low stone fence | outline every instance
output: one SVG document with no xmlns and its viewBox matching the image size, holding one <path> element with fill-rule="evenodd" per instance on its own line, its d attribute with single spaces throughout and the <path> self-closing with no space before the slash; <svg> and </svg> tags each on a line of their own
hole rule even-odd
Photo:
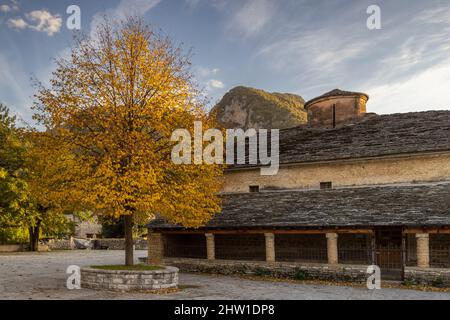
<svg viewBox="0 0 450 320">
<path fill-rule="evenodd" d="M 415 284 L 420 284 L 432 286 L 443 287 L 450 287 L 450 269 L 436 268 L 427 268 L 409 267 L 405 267 L 404 278 L 405 282 L 409 282 Z"/>
<path fill-rule="evenodd" d="M 121 291 L 149 291 L 174 288 L 177 288 L 178 284 L 178 268 L 172 267 L 166 267 L 160 270 L 150 270 L 146 271 L 136 270 L 105 270 L 86 267 L 81 269 L 81 286 L 85 288 L 102 290 Z"/>
<path fill-rule="evenodd" d="M 71 242 L 70 240 L 62 239 L 52 239 L 46 242 L 50 250 L 69 250 L 73 249 L 73 243 L 71 246 Z"/>
<path fill-rule="evenodd" d="M 353 282 L 357 282 L 362 283 L 366 282 L 368 276 L 366 272 L 368 266 L 362 265 L 336 265 L 322 264 L 277 262 L 273 263 L 229 260 L 216 260 L 212 261 L 203 259 L 191 259 L 185 258 L 181 259 L 173 258 L 163 260 L 165 264 L 174 266 L 179 268 L 181 272 L 192 272 L 209 273 L 229 275 L 234 274 L 265 275 L 280 278 L 292 278 L 300 280 L 319 280 Z"/>
<path fill-rule="evenodd" d="M 101 250 L 99 249 L 118 250 L 124 250 L 125 246 L 125 239 L 108 238 L 106 239 L 97 239 L 85 240 L 91 242 L 91 248 Z M 67 250 L 76 249 L 76 247 L 70 240 L 62 239 L 53 239 L 46 242 L 50 250 Z M 135 239 L 134 242 L 135 246 L 135 250 L 147 250 L 147 239 Z"/>
<path fill-rule="evenodd" d="M 8 245 L 0 245 L 0 252 L 16 252 L 25 251 L 28 247 L 27 245 L 19 244 L 12 244 Z"/>
<path fill-rule="evenodd" d="M 124 250 L 125 248 L 125 240 L 123 239 L 94 239 L 92 240 L 93 244 L 93 249 L 99 249 L 120 250 Z M 147 250 L 147 240 L 145 239 L 136 239 L 134 240 L 135 250 Z"/>
<path fill-rule="evenodd" d="M 0 245 L 0 252 L 6 253 L 11 252 L 18 252 L 29 251 L 30 248 L 28 244 L 11 244 L 9 245 Z M 50 249 L 48 245 L 40 244 L 38 246 L 38 251 L 43 252 L 50 251 Z"/>
</svg>

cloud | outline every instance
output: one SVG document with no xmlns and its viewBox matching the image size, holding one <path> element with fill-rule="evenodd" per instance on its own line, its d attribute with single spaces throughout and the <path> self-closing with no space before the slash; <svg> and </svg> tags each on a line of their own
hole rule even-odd
<svg viewBox="0 0 450 320">
<path fill-rule="evenodd" d="M 59 32 L 62 24 L 62 17 L 58 14 L 53 15 L 49 12 L 45 10 L 34 10 L 27 14 L 26 16 L 30 22 L 29 27 L 37 31 L 44 32 L 51 36 L 55 33 Z"/>
<path fill-rule="evenodd" d="M 27 22 L 26 22 L 21 18 L 17 18 L 13 19 L 9 19 L 8 21 L 8 25 L 10 28 L 17 29 L 23 29 L 27 27 L 28 26 Z"/>
<path fill-rule="evenodd" d="M 199 4 L 201 0 L 184 0 L 185 3 L 190 7 L 195 7 Z"/>
<path fill-rule="evenodd" d="M 224 83 L 222 81 L 214 79 L 212 79 L 207 82 L 208 89 L 221 89 L 225 87 Z"/>
<path fill-rule="evenodd" d="M 446 94 L 450 85 L 450 58 L 432 67 L 418 73 L 404 81 L 394 81 L 376 86 L 366 88 L 370 94 L 371 110 L 378 113 L 389 113 L 446 109 L 450 109 L 450 95 Z"/>
<path fill-rule="evenodd" d="M 418 15 L 414 18 L 414 21 L 426 24 L 449 24 L 450 22 L 450 5 L 446 4 L 439 4 L 441 5 L 437 8 L 433 8 L 424 10 Z"/>
<path fill-rule="evenodd" d="M 90 32 L 91 36 L 94 36 L 97 26 L 101 24 L 105 15 L 108 19 L 119 20 L 124 19 L 128 15 L 138 15 L 142 16 L 159 4 L 162 0 L 121 0 L 118 5 L 114 8 L 108 9 L 105 11 L 99 12 L 94 15 L 91 21 L 91 28 Z"/>
<path fill-rule="evenodd" d="M 370 46 L 370 41 L 355 35 L 339 36 L 334 32 L 328 28 L 293 32 L 290 37 L 273 37 L 276 39 L 266 43 L 255 53 L 255 58 L 260 58 L 267 62 L 268 66 L 277 72 L 286 72 L 287 69 L 293 74 L 297 73 L 308 83 L 329 81 L 334 77 L 341 77 L 348 72 L 347 70 L 351 62 L 365 52 Z"/>
<path fill-rule="evenodd" d="M 3 5 L 0 5 L 0 12 L 8 12 L 12 10 L 12 9 L 9 5 L 5 4 L 1 4 Z"/>
<path fill-rule="evenodd" d="M 276 11 L 275 2 L 268 0 L 246 0 L 243 6 L 237 9 L 228 24 L 226 29 L 230 33 L 244 37 L 248 37 L 253 36 L 261 32 L 263 29 L 273 17 Z"/>
<path fill-rule="evenodd" d="M 8 12 L 15 11 L 19 10 L 19 6 L 17 1 L 15 0 L 13 0 L 9 2 L 11 3 L 5 4 L 0 4 L 0 12 Z"/>
<path fill-rule="evenodd" d="M 29 80 L 29 74 L 23 70 L 23 66 L 15 62 L 0 52 L 0 86 L 5 94 L 0 97 L 2 102 L 6 104 L 21 118 L 27 120 L 31 120 L 31 113 L 29 108 L 32 102 L 31 95 L 32 89 Z"/>
<path fill-rule="evenodd" d="M 23 29 L 28 28 L 40 32 L 44 32 L 51 36 L 58 32 L 61 28 L 62 24 L 62 17 L 58 14 L 53 15 L 49 11 L 45 10 L 35 10 L 26 14 L 25 17 L 26 20 L 20 17 L 8 19 L 8 27 L 15 29 Z"/>
<path fill-rule="evenodd" d="M 230 2 L 229 0 L 184 0 L 184 3 L 190 8 L 194 8 L 198 7 L 202 3 L 206 4 L 220 11 L 224 9 Z"/>
<path fill-rule="evenodd" d="M 209 77 L 209 76 L 218 74 L 220 71 L 221 70 L 217 68 L 209 69 L 211 68 L 200 67 L 200 66 L 195 68 L 195 72 L 198 76 L 202 78 Z"/>
</svg>

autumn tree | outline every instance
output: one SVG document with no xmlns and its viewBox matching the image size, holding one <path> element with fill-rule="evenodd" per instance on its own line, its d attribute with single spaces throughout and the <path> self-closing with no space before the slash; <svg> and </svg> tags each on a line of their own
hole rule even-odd
<svg viewBox="0 0 450 320">
<path fill-rule="evenodd" d="M 95 35 L 90 38 L 84 36 L 76 40 L 69 58 L 58 60 L 49 88 L 40 86 L 35 107 L 37 111 L 36 117 L 45 128 L 49 142 L 45 150 L 49 154 L 59 147 L 70 151 L 77 169 L 65 177 L 67 185 L 61 187 L 64 192 L 75 194 L 82 204 L 97 214 L 117 218 L 124 215 L 126 265 L 133 265 L 133 223 L 145 223 L 157 213 L 173 223 L 195 228 L 206 223 L 219 208 L 219 200 L 216 194 L 219 189 L 220 166 L 214 165 L 176 165 L 171 160 L 171 149 L 175 143 L 170 138 L 174 129 L 185 128 L 192 131 L 195 120 L 202 121 L 204 130 L 213 125 L 205 110 L 202 97 L 193 80 L 188 57 L 169 39 L 147 25 L 140 18 L 129 18 L 119 23 L 106 21 L 98 27 Z"/>
<path fill-rule="evenodd" d="M 69 229 L 71 223 L 67 218 L 65 213 L 69 213 L 77 215 L 83 218 L 88 215 L 82 213 L 83 208 L 80 202 L 78 201 L 76 192 L 66 192 L 71 186 L 68 177 L 75 175 L 80 168 L 75 162 L 76 160 L 70 150 L 64 149 L 64 145 L 57 148 L 51 148 L 51 153 L 49 144 L 54 140 L 49 140 L 46 134 L 33 129 L 22 132 L 22 140 L 26 142 L 27 146 L 24 154 L 23 173 L 23 179 L 26 184 L 26 200 L 30 205 L 30 209 L 22 216 L 22 222 L 28 225 L 30 237 L 30 246 L 32 251 L 37 251 L 39 239 L 41 231 L 47 234 L 62 232 Z"/>
<path fill-rule="evenodd" d="M 68 163 L 58 161 L 62 155 L 68 154 L 59 150 L 48 157 L 36 157 L 40 154 L 44 155 L 41 149 L 42 142 L 33 137 L 39 136 L 38 132 L 29 131 L 25 128 L 17 128 L 15 117 L 10 115 L 9 108 L 0 104 L 0 228 L 14 228 L 18 230 L 24 228 L 28 230 L 30 251 L 38 251 L 39 237 L 42 231 L 49 233 L 53 231 L 65 229 L 69 223 L 63 214 L 65 209 L 60 205 L 69 201 L 60 202 L 58 197 L 59 187 L 56 177 L 61 177 L 62 165 Z M 48 169 L 50 162 L 56 162 L 52 167 L 58 169 L 59 175 L 54 177 Z"/>
<path fill-rule="evenodd" d="M 27 200 L 27 188 L 22 168 L 24 161 L 25 144 L 21 141 L 18 128 L 16 126 L 16 120 L 15 116 L 11 115 L 9 109 L 4 105 L 0 103 L 0 227 L 3 231 L 9 228 L 17 228 L 21 226 L 21 221 L 20 217 L 25 214 L 29 207 Z"/>
</svg>

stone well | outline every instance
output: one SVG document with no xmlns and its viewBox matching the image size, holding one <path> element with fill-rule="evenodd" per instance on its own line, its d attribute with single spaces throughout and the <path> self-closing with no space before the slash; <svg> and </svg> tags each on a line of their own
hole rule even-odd
<svg viewBox="0 0 450 320">
<path fill-rule="evenodd" d="M 173 288 L 177 288 L 178 282 L 178 268 L 167 266 L 159 270 L 105 270 L 87 267 L 81 268 L 81 286 L 85 288 L 101 290 L 124 291 L 149 291 Z"/>
</svg>

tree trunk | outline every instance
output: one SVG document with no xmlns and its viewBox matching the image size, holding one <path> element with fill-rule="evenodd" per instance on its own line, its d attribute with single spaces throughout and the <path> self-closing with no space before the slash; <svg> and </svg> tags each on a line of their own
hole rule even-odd
<svg viewBox="0 0 450 320">
<path fill-rule="evenodd" d="M 38 221 L 35 226 L 33 226 L 29 227 L 29 237 L 30 251 L 34 251 L 32 252 L 38 251 L 39 240 L 40 226 L 41 222 L 39 221 Z"/>
<path fill-rule="evenodd" d="M 125 215 L 124 218 L 125 243 L 125 265 L 130 266 L 134 265 L 133 242 L 133 215 L 131 214 L 129 215 Z"/>
</svg>

